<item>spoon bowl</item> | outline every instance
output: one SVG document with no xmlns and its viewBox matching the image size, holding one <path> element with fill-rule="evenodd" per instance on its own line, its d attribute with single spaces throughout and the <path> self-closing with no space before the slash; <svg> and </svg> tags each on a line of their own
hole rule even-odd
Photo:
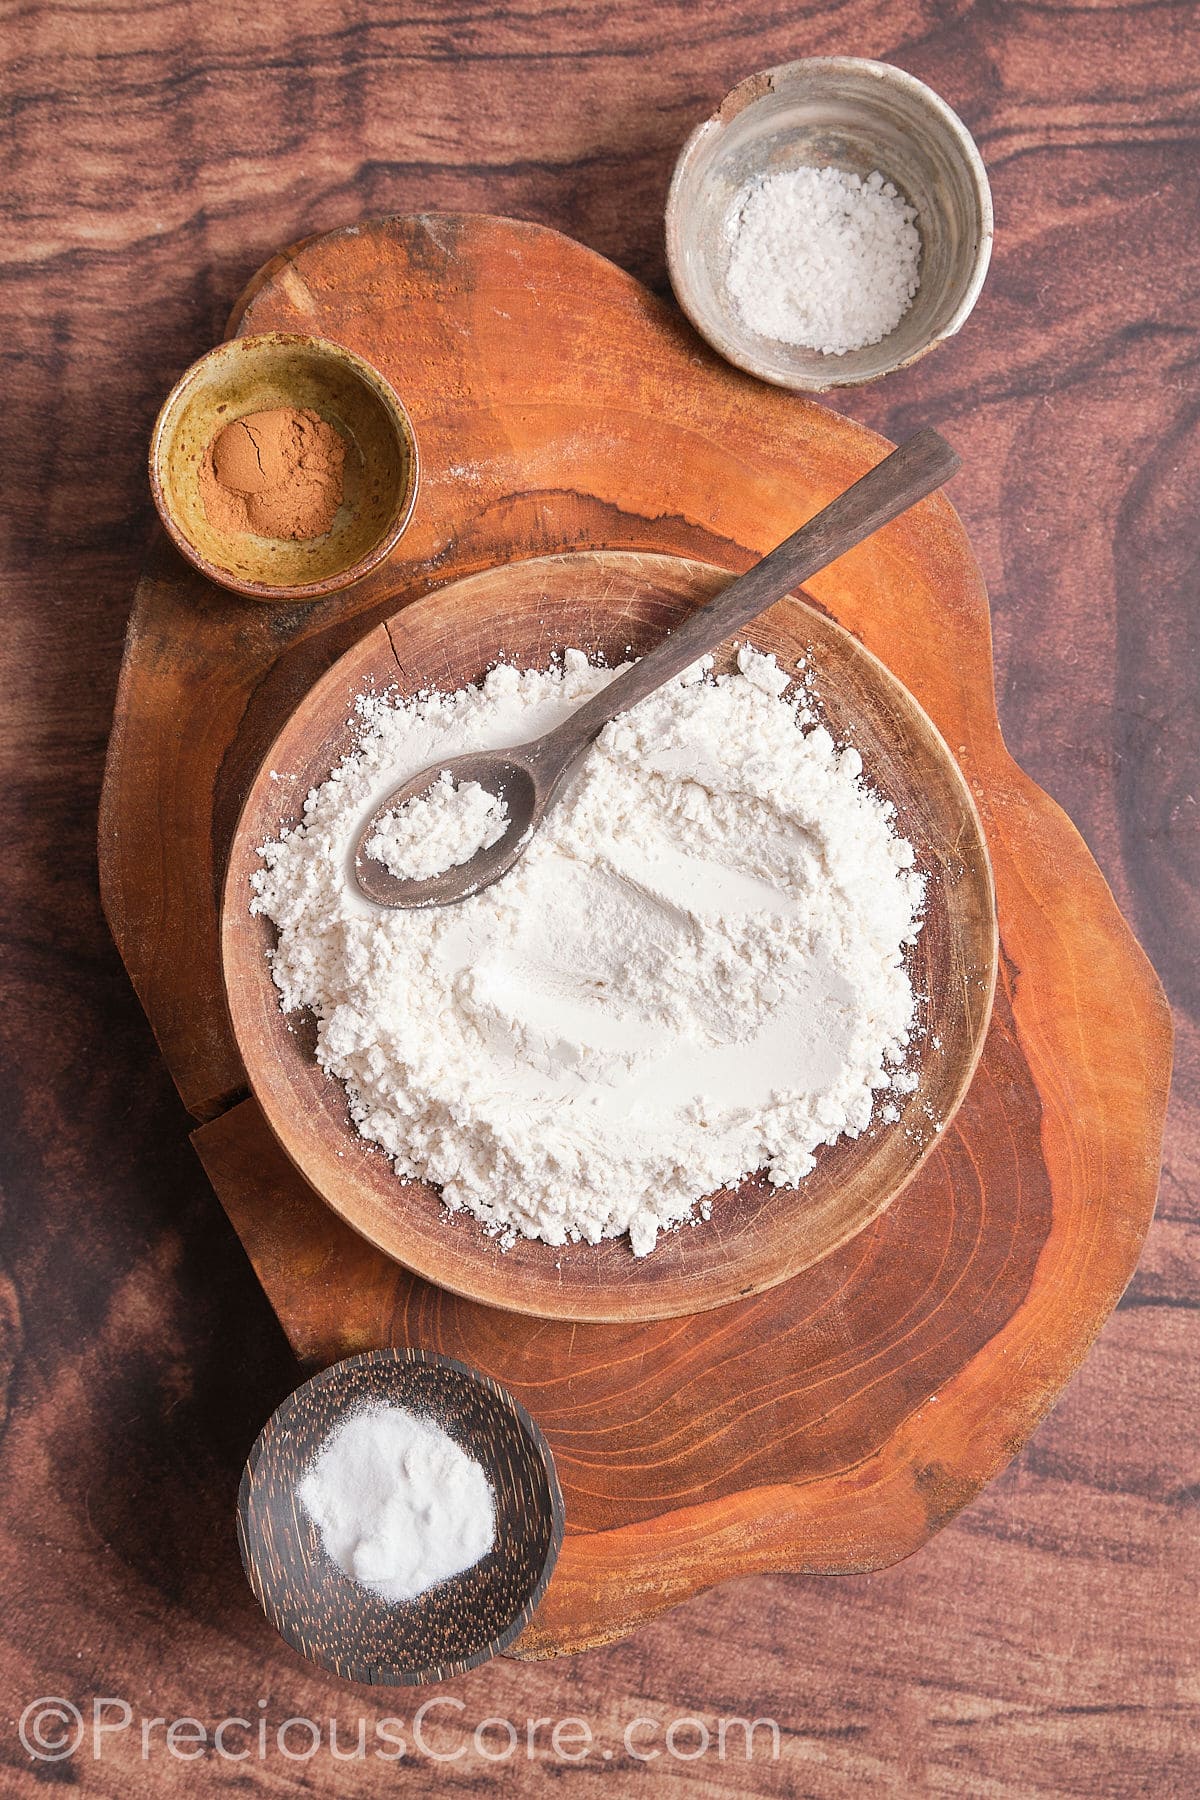
<svg viewBox="0 0 1200 1800">
<path fill-rule="evenodd" d="M 537 743 L 499 752 L 468 752 L 421 771 L 389 794 L 362 828 L 354 848 L 354 875 L 360 891 L 374 903 L 388 908 L 419 909 L 460 902 L 502 878 L 520 857 L 530 841 L 539 811 L 539 787 L 535 764 Z M 503 803 L 509 820 L 500 839 L 475 853 L 469 860 L 425 878 L 403 878 L 392 873 L 383 862 L 367 853 L 367 843 L 388 816 L 425 794 L 448 773 L 456 787 L 475 782 Z"/>
</svg>

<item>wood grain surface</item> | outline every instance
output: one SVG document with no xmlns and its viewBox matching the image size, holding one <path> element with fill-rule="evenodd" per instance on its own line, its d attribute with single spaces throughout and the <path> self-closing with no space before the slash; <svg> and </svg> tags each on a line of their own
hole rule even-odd
<svg viewBox="0 0 1200 1800">
<path fill-rule="evenodd" d="M 758 1300 L 748 1264 L 734 1305 L 683 1320 L 666 1338 L 641 1316 L 590 1332 L 586 1283 L 564 1328 L 526 1327 L 392 1271 L 391 1300 L 366 1341 L 439 1345 L 512 1386 L 545 1424 L 563 1479 L 569 1542 L 546 1597 L 512 1654 L 543 1657 L 607 1643 L 725 1575 L 784 1568 L 840 1573 L 888 1566 L 939 1530 L 1017 1450 L 1078 1363 L 1130 1277 L 1154 1206 L 1170 1051 L 1166 1001 L 1076 831 L 1008 757 L 994 714 L 986 595 L 967 537 L 946 496 L 937 494 L 810 579 L 811 631 L 798 637 L 773 613 L 753 627 L 788 667 L 809 655 L 834 736 L 849 728 L 874 773 L 929 858 L 940 835 L 939 779 L 968 784 L 988 833 L 1004 969 L 1002 998 L 967 1105 L 938 1137 L 893 1215 Z M 246 607 L 159 557 L 139 584 L 127 638 L 98 826 L 102 896 L 115 938 L 186 1099 L 223 1151 L 213 1182 L 273 1301 L 279 1261 L 307 1269 L 309 1248 L 281 1243 L 257 1178 L 264 1150 L 247 1127 L 259 1111 L 324 1195 L 343 1185 L 338 1146 L 357 1179 L 344 1202 L 378 1242 L 386 1237 L 391 1184 L 354 1139 L 298 1138 L 294 1127 L 342 1105 L 282 1022 L 264 965 L 265 931 L 240 932 L 254 847 L 328 770 L 327 733 L 342 734 L 371 671 L 409 687 L 481 674 L 502 648 L 519 661 L 565 646 L 568 613 L 588 622 L 583 645 L 613 656 L 651 642 L 664 599 L 646 548 L 700 550 L 710 534 L 734 564 L 768 549 L 881 458 L 872 434 L 823 407 L 758 387 L 697 348 L 674 314 L 614 265 L 565 235 L 490 215 L 419 215 L 358 223 L 280 254 L 251 285 L 233 323 L 248 331 L 300 324 L 363 349 L 406 397 L 422 447 L 426 501 L 385 569 L 321 606 L 245 622 Z M 427 1271 L 434 1255 L 451 1288 L 535 1312 L 553 1270 L 512 1249 L 490 1294 L 465 1278 L 464 1252 L 426 1195 L 423 1243 L 411 1210 L 397 1247 Z M 837 656 L 845 633 L 858 638 L 918 695 L 958 761 L 917 767 L 915 732 L 907 728 L 902 781 L 869 680 L 846 692 L 870 658 Z M 615 537 L 640 571 L 609 618 L 583 572 L 522 608 L 493 594 L 567 562 L 535 551 Z M 356 1293 L 285 1278 L 280 1321 L 295 1348 L 335 1358 Z M 215 889 L 227 862 L 224 951 L 240 1045 L 266 1031 L 265 1053 L 252 1052 L 254 1108 L 224 1093 L 246 1082 L 217 981 Z M 296 673 L 353 629 L 364 633 L 289 713 Z M 261 733 L 276 731 L 254 779 L 257 808 L 229 837 Z M 934 1055 L 957 1035 L 942 996 L 925 1019 Z M 726 1203 L 689 1243 L 720 1250 Z M 670 1295 L 677 1240 L 655 1254 L 661 1293 Z M 987 966 L 967 981 L 986 1003 L 993 986 L 990 928 Z M 323 1267 L 334 1266 L 341 1234 L 327 1215 Z M 939 900 L 920 939 L 936 955 Z M 421 592 L 479 560 L 483 572 Z M 917 989 L 957 983 L 931 967 Z M 702 1285 L 703 1259 L 675 1297 Z M 163 842 L 161 819 L 181 821 L 177 838 Z M 623 1253 L 578 1251 L 590 1266 Z M 740 1264 L 735 1221 L 727 1262 Z"/>
<path fill-rule="evenodd" d="M 963 335 L 915 369 L 840 404 L 893 437 L 932 421 L 965 453 L 957 495 L 991 588 L 1002 721 L 1016 756 L 1078 822 L 1176 1002 L 1179 1055 L 1159 1214 L 1131 1289 L 1058 1409 L 1008 1473 L 913 1561 L 876 1577 L 760 1577 L 719 1590 L 614 1648 L 555 1666 L 492 1665 L 445 1690 L 464 1710 L 439 1715 L 437 1776 L 454 1792 L 492 1785 L 498 1771 L 470 1741 L 479 1720 L 588 1716 L 599 1740 L 619 1747 L 625 1723 L 740 1714 L 778 1720 L 782 1755 L 586 1763 L 620 1794 L 657 1779 L 713 1794 L 1190 1795 L 1197 1787 L 1195 1674 L 1197 1005 L 1196 573 L 1199 50 L 1191 5 L 977 6 L 858 1 L 841 8 L 698 4 L 624 10 L 328 7 L 26 6 L 5 14 L 5 681 L 3 1394 L 1 1763 L 6 1791 L 33 1794 L 54 1773 L 90 1793 L 377 1791 L 426 1781 L 421 1767 L 220 1757 L 210 1742 L 225 1714 L 375 1721 L 391 1710 L 310 1672 L 275 1640 L 242 1581 L 229 1522 L 245 1449 L 297 1370 L 184 1139 L 187 1125 L 100 919 L 91 840 L 128 599 L 150 522 L 142 455 L 154 409 L 176 373 L 217 336 L 240 286 L 274 246 L 368 213 L 463 207 L 512 212 L 569 230 L 662 290 L 661 204 L 673 155 L 691 123 L 743 73 L 795 54 L 836 50 L 888 56 L 935 84 L 977 132 L 997 196 L 998 246 L 985 296 Z M 198 1715 L 211 1747 L 198 1765 L 114 1731 L 101 1759 L 32 1765 L 14 1731 L 29 1699 L 126 1695 L 138 1719 Z M 501 1777 L 522 1792 L 565 1772 L 543 1734 Z"/>
</svg>

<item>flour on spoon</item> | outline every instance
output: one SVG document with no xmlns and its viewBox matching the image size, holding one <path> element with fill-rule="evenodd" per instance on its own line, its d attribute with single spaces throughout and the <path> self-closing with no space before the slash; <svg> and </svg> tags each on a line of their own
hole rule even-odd
<svg viewBox="0 0 1200 1800">
<path fill-rule="evenodd" d="M 416 796 L 384 816 L 367 842 L 364 851 L 399 879 L 422 880 L 439 875 L 470 860 L 481 850 L 491 847 L 504 835 L 508 822 L 508 809 L 503 799 L 486 791 L 478 781 L 456 785 L 450 771 L 445 770 L 426 793 Z"/>
</svg>

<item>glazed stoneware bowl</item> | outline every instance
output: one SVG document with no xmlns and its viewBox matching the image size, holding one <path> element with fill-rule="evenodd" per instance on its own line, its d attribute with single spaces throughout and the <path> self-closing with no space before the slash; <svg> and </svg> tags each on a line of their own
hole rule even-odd
<svg viewBox="0 0 1200 1800">
<path fill-rule="evenodd" d="M 267 1617 L 294 1650 L 343 1679 L 375 1685 L 417 1685 L 458 1675 L 507 1649 L 532 1616 L 547 1586 L 561 1546 L 564 1526 L 563 1500 L 550 1447 L 530 1415 L 503 1387 L 462 1363 L 420 1349 L 386 1348 L 354 1356 L 324 1370 L 290 1394 L 267 1422 L 247 1460 L 238 1496 L 238 1540 L 246 1576 Z M 410 1600 L 389 1604 L 345 1573 L 324 1550 L 317 1527 L 298 1499 L 297 1488 L 327 1438 L 346 1417 L 370 1405 L 396 1406 L 436 1423 L 483 1469 L 494 1498 L 494 1547 L 473 1566 Z"/>
<path fill-rule="evenodd" d="M 979 296 L 988 267 L 994 226 L 987 172 L 969 131 L 945 102 L 916 78 L 890 64 L 831 56 L 787 63 L 749 77 L 732 90 L 715 113 L 692 133 L 678 159 L 665 214 L 667 254 L 676 299 L 699 333 L 729 362 L 775 385 L 814 393 L 868 382 L 915 361 L 961 328 Z M 896 327 L 878 343 L 841 355 L 829 355 L 756 334 L 745 324 L 727 288 L 730 242 L 726 221 L 737 193 L 756 179 L 806 166 L 840 168 L 864 178 L 878 169 L 916 209 L 921 251 L 918 293 Z"/>
<path fill-rule="evenodd" d="M 253 599 L 286 603 L 313 600 L 352 585 L 385 559 L 404 531 L 416 502 L 419 462 L 413 426 L 399 397 L 378 369 L 339 344 L 295 334 L 272 333 L 231 339 L 212 350 L 187 370 L 162 406 L 150 443 L 150 480 L 155 503 L 164 526 L 184 556 L 214 582 Z M 252 412 L 284 407 L 313 410 L 337 428 L 347 444 L 343 500 L 329 532 L 322 537 L 291 540 L 218 530 L 207 516 L 199 477 L 209 445 L 223 427 Z"/>
</svg>

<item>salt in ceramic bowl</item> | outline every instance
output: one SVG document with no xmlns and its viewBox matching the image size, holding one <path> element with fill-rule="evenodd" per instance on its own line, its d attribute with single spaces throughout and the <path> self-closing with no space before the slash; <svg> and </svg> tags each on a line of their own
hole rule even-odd
<svg viewBox="0 0 1200 1800">
<path fill-rule="evenodd" d="M 413 425 L 399 397 L 384 376 L 366 360 L 337 343 L 296 334 L 270 333 L 231 339 L 216 347 L 188 369 L 169 395 L 158 416 L 150 446 L 150 480 L 155 503 L 164 525 L 183 555 L 215 583 L 258 600 L 281 602 L 309 601 L 350 586 L 387 558 L 413 514 L 419 478 L 419 459 Z M 313 410 L 337 427 L 346 442 L 344 498 L 329 532 L 321 537 L 293 540 L 219 531 L 208 517 L 200 487 L 200 471 L 210 443 L 223 427 L 252 412 L 283 407 Z"/>
<path fill-rule="evenodd" d="M 666 211 L 667 256 L 676 299 L 699 333 L 728 361 L 762 379 L 785 388 L 815 392 L 861 384 L 914 362 L 962 327 L 981 291 L 990 258 L 993 218 L 989 184 L 980 154 L 964 124 L 944 101 L 917 78 L 891 65 L 862 59 L 831 57 L 785 63 L 743 80 L 687 140 L 675 169 Z M 755 179 L 804 166 L 840 168 L 864 178 L 878 169 L 916 210 L 921 243 L 920 286 L 905 315 L 880 343 L 833 356 L 756 334 L 743 321 L 726 285 L 731 246 L 726 222 L 737 192 Z"/>
</svg>

